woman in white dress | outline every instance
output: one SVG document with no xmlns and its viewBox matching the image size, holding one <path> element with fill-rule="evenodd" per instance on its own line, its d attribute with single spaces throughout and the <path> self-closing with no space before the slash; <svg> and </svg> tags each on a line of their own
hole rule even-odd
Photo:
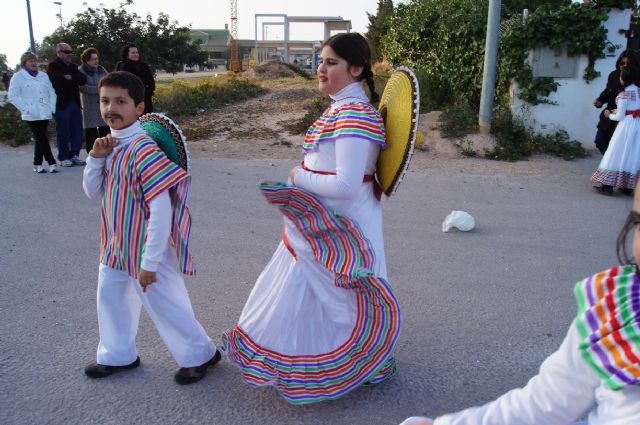
<svg viewBox="0 0 640 425">
<path fill-rule="evenodd" d="M 617 109 L 611 113 L 605 110 L 605 116 L 612 120 L 619 122 L 610 141 L 609 146 L 592 178 L 593 183 L 600 183 L 593 188 L 601 194 L 612 195 L 614 186 L 627 195 L 632 195 L 637 183 L 637 174 L 640 169 L 640 94 L 635 83 L 637 78 L 637 70 L 628 67 L 622 69 L 620 73 L 620 81 L 624 89 L 616 98 Z"/>
<path fill-rule="evenodd" d="M 369 47 L 364 37 L 356 33 L 334 35 L 323 44 L 318 71 L 319 90 L 332 97 L 333 103 L 309 129 L 305 138 L 303 164 L 291 170 L 288 184 L 263 182 L 260 187 L 268 202 L 278 207 L 284 216 L 283 240 L 259 277 L 242 312 L 238 325 L 223 336 L 228 358 L 241 369 L 245 381 L 254 386 L 273 385 L 289 403 L 298 404 L 334 399 L 363 384 L 382 382 L 396 370 L 392 354 L 400 329 L 400 314 L 398 304 L 388 283 L 382 231 L 382 213 L 374 176 L 379 151 L 386 147 L 383 120 L 365 93 L 362 82 L 367 82 L 373 104 L 379 99 L 374 87 Z"/>
</svg>

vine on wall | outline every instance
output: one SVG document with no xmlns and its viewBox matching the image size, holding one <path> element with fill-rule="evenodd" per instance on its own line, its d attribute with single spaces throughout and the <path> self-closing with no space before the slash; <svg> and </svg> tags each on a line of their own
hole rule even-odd
<svg viewBox="0 0 640 425">
<path fill-rule="evenodd" d="M 478 107 L 480 98 L 488 0 L 413 0 L 407 3 L 400 3 L 395 7 L 388 32 L 381 41 L 383 53 L 394 64 L 405 64 L 415 68 L 425 83 L 430 106 L 436 107 L 448 104 L 453 99 L 465 99 L 472 107 Z M 542 5 L 530 14 L 526 24 L 519 13 L 501 17 L 503 22 L 508 21 L 510 25 L 503 25 L 500 40 L 496 96 L 496 100 L 504 99 L 512 80 L 519 82 L 521 99 L 533 104 L 549 102 L 547 96 L 559 86 L 551 77 L 533 77 L 531 67 L 525 62 L 531 49 L 539 47 L 566 48 L 569 55 L 587 55 L 589 63 L 582 77 L 588 82 L 600 75 L 594 68 L 596 60 L 603 57 L 606 50 L 617 48 L 607 41 L 607 33 L 602 24 L 607 19 L 610 8 L 625 8 L 633 6 L 632 0 L 600 0 L 585 4 L 574 3 L 563 6 Z"/>
</svg>

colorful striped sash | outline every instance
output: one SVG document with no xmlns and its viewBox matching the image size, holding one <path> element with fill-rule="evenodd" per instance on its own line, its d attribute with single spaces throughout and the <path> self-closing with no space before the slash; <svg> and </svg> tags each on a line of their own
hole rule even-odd
<svg viewBox="0 0 640 425">
<path fill-rule="evenodd" d="M 640 281 L 637 275 L 635 264 L 615 267 L 597 274 L 578 283 L 574 290 L 578 305 L 578 314 L 575 321 L 582 340 L 579 346 L 583 357 L 610 389 L 619 390 L 629 385 L 640 385 Z"/>
<path fill-rule="evenodd" d="M 626 111 L 625 115 L 630 115 L 634 118 L 640 118 L 640 110 L 628 110 L 630 111 Z"/>
</svg>

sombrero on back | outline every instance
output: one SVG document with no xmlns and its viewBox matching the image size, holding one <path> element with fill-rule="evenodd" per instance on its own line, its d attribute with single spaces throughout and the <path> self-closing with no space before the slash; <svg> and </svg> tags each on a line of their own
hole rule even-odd
<svg viewBox="0 0 640 425">
<path fill-rule="evenodd" d="M 148 113 L 139 118 L 141 126 L 147 135 L 153 139 L 171 161 L 181 166 L 185 171 L 189 172 L 189 154 L 187 149 L 186 140 L 180 128 L 169 118 L 162 114 L 156 113 Z"/>
<path fill-rule="evenodd" d="M 411 70 L 405 67 L 399 67 L 392 74 L 386 85 L 379 104 L 379 109 L 384 119 L 385 124 L 387 148 L 381 152 L 377 164 L 376 176 L 381 189 L 387 196 L 391 196 L 397 189 L 407 169 L 415 148 L 418 125 L 419 103 L 419 90 L 417 78 Z"/>
</svg>

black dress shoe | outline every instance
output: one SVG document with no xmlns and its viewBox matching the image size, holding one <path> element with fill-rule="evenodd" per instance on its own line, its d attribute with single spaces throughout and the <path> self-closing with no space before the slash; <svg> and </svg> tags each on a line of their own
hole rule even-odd
<svg viewBox="0 0 640 425">
<path fill-rule="evenodd" d="M 613 186 L 603 185 L 601 186 L 593 186 L 594 190 L 599 193 L 605 195 L 609 196 L 613 195 Z"/>
<path fill-rule="evenodd" d="M 189 367 L 183 367 L 178 370 L 175 375 L 174 378 L 176 382 L 181 385 L 186 385 L 194 383 L 199 381 L 206 375 L 208 367 L 214 366 L 216 364 L 221 360 L 221 354 L 217 349 L 215 353 L 210 360 L 199 366 Z"/>
<path fill-rule="evenodd" d="M 94 379 L 99 378 L 103 378 L 115 373 L 126 370 L 137 368 L 140 364 L 140 359 L 138 356 L 135 361 L 127 365 L 117 366 L 108 365 L 104 365 L 97 363 L 92 363 L 88 365 L 85 369 L 85 375 L 89 377 Z"/>
</svg>

